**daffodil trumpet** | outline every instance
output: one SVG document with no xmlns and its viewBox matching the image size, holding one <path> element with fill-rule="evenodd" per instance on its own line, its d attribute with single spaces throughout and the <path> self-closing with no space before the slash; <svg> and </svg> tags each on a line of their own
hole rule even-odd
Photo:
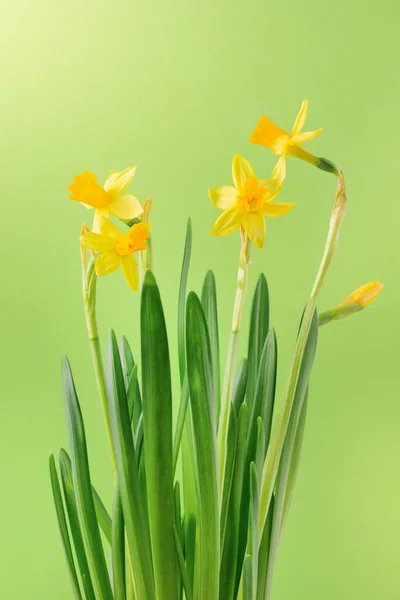
<svg viewBox="0 0 400 600">
<path fill-rule="evenodd" d="M 290 133 L 276 125 L 266 116 L 262 116 L 259 120 L 249 139 L 250 143 L 261 145 L 270 149 L 273 153 L 282 157 L 283 161 L 289 156 L 295 157 L 311 164 L 324 171 L 330 172 L 339 177 L 339 171 L 335 165 L 327 159 L 315 155 L 304 147 L 303 143 L 311 140 L 322 134 L 322 129 L 306 132 L 301 131 L 305 124 L 307 113 L 308 101 L 304 100 L 294 123 Z"/>
<path fill-rule="evenodd" d="M 95 210 L 95 216 L 92 230 L 97 233 L 100 231 L 99 225 L 101 217 L 108 217 L 112 215 L 123 221 L 130 221 L 139 217 L 143 213 L 143 209 L 140 204 L 139 200 L 131 194 L 124 193 L 126 189 L 131 182 L 136 172 L 136 167 L 129 167 L 120 172 L 116 171 L 111 171 L 109 176 L 102 187 L 97 180 L 95 175 L 86 170 L 81 174 L 75 176 L 72 183 L 69 187 L 71 200 L 81 202 L 86 208 Z"/>
</svg>

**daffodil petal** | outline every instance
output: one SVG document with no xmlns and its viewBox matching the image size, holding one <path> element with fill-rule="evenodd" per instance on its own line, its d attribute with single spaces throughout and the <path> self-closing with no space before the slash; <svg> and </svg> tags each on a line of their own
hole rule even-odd
<svg viewBox="0 0 400 600">
<path fill-rule="evenodd" d="M 241 209 L 236 207 L 227 210 L 222 213 L 215 222 L 212 231 L 212 236 L 225 236 L 230 234 L 237 230 L 241 225 L 246 213 Z"/>
<path fill-rule="evenodd" d="M 263 215 L 272 218 L 281 216 L 285 214 L 294 208 L 295 204 L 293 203 L 280 203 L 266 202 L 263 206 L 262 211 Z"/>
<path fill-rule="evenodd" d="M 121 257 L 121 266 L 123 274 L 127 282 L 133 291 L 137 291 L 138 287 L 139 279 L 137 265 L 136 261 L 132 255 Z"/>
<path fill-rule="evenodd" d="M 274 146 L 274 142 L 279 138 L 288 137 L 288 133 L 276 125 L 266 116 L 262 116 L 259 120 L 256 127 L 253 131 L 249 139 L 250 143 L 262 145 L 269 148 L 275 152 Z"/>
<path fill-rule="evenodd" d="M 138 199 L 136 199 L 132 194 L 128 194 L 124 195 L 118 195 L 113 198 L 111 203 L 109 207 L 111 214 L 123 220 L 128 220 L 136 218 L 143 213 L 143 209 Z"/>
<path fill-rule="evenodd" d="M 269 179 L 263 179 L 259 180 L 260 185 L 265 189 L 266 189 L 268 193 L 267 192 L 266 198 L 269 200 L 276 197 L 279 192 L 281 188 L 281 186 L 278 181 L 277 179 L 267 178 Z"/>
<path fill-rule="evenodd" d="M 102 218 L 108 218 L 109 214 L 109 209 L 107 208 L 105 209 L 96 209 L 93 223 L 92 230 L 93 231 L 97 233 L 100 233 L 100 222 Z"/>
<path fill-rule="evenodd" d="M 125 189 L 133 179 L 136 170 L 136 166 L 132 166 L 134 167 L 129 167 L 120 172 L 114 171 L 111 172 L 104 185 L 104 189 L 111 195 L 118 194 L 125 190 Z"/>
<path fill-rule="evenodd" d="M 321 128 L 314 131 L 300 133 L 292 137 L 292 142 L 297 143 L 302 143 L 310 140 L 316 137 L 322 133 L 322 128 Z"/>
<path fill-rule="evenodd" d="M 299 134 L 302 129 L 304 126 L 306 118 L 308 105 L 308 101 L 304 100 L 302 103 L 301 107 L 293 125 L 292 132 L 292 136 Z"/>
<path fill-rule="evenodd" d="M 285 155 L 282 155 L 279 159 L 273 170 L 272 174 L 272 178 L 275 179 L 280 187 L 282 186 L 286 176 L 286 159 Z"/>
<path fill-rule="evenodd" d="M 245 217 L 242 224 L 249 238 L 254 245 L 259 248 L 263 248 L 266 232 L 266 228 L 264 216 L 258 212 L 249 212 Z"/>
<path fill-rule="evenodd" d="M 231 186 L 220 186 L 220 187 L 209 189 L 209 196 L 215 207 L 221 210 L 225 210 L 233 207 L 237 201 L 238 195 L 238 191 L 235 187 Z"/>
<path fill-rule="evenodd" d="M 121 259 L 115 251 L 105 251 L 100 254 L 97 258 L 95 262 L 95 268 L 96 274 L 100 276 L 109 274 L 117 270 L 121 263 Z"/>
<path fill-rule="evenodd" d="M 244 186 L 247 180 L 255 177 L 254 171 L 252 167 L 248 161 L 244 158 L 236 154 L 233 159 L 232 166 L 232 171 L 233 181 L 236 188 L 240 191 Z"/>
<path fill-rule="evenodd" d="M 100 220 L 99 225 L 101 233 L 106 236 L 110 239 L 115 240 L 119 239 L 123 234 L 117 226 L 108 218 L 103 216 Z"/>
<path fill-rule="evenodd" d="M 80 240 L 82 246 L 86 247 L 96 252 L 100 252 L 109 251 L 113 250 L 114 246 L 114 241 L 110 238 L 105 235 L 91 232 L 88 232 L 81 236 Z"/>
</svg>

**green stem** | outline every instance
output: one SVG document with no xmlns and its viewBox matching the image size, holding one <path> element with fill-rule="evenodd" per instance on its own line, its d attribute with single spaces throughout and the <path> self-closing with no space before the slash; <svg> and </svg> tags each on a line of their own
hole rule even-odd
<svg viewBox="0 0 400 600">
<path fill-rule="evenodd" d="M 96 315 L 96 289 L 97 277 L 94 271 L 94 257 L 85 272 L 84 263 L 82 263 L 83 271 L 83 293 L 86 323 L 96 381 L 98 391 L 102 406 L 106 432 L 110 450 L 114 474 L 116 473 L 116 466 L 109 414 L 104 367 L 102 357 Z"/>
<path fill-rule="evenodd" d="M 311 294 L 310 298 L 306 306 L 297 340 L 296 346 L 282 410 L 278 416 L 274 425 L 262 474 L 260 500 L 260 510 L 259 533 L 262 535 L 276 481 L 281 456 L 291 413 L 298 380 L 307 341 L 316 305 L 316 301 L 332 261 L 337 246 L 340 227 L 345 213 L 346 203 L 346 196 L 343 175 L 341 172 L 335 201 L 331 216 L 329 229 L 324 252 Z"/>
<path fill-rule="evenodd" d="M 231 331 L 227 355 L 225 370 L 222 400 L 221 413 L 218 430 L 219 469 L 220 489 L 223 490 L 223 485 L 226 457 L 226 442 L 232 386 L 234 375 L 235 362 L 239 337 L 239 333 L 242 317 L 243 308 L 246 294 L 248 274 L 248 266 L 250 258 L 250 241 L 245 234 L 241 231 L 241 246 L 234 305 Z"/>
</svg>

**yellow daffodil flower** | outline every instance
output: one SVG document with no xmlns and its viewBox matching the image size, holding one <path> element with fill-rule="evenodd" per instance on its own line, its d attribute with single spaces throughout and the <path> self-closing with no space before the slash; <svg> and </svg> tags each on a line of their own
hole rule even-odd
<svg viewBox="0 0 400 600">
<path fill-rule="evenodd" d="M 352 292 L 349 296 L 333 309 L 324 312 L 319 315 L 319 325 L 324 325 L 335 320 L 339 320 L 356 313 L 362 310 L 374 301 L 378 296 L 384 287 L 382 282 L 378 281 L 371 281 Z"/>
<path fill-rule="evenodd" d="M 103 188 L 98 182 L 95 175 L 86 170 L 81 174 L 75 176 L 73 182 L 68 188 L 71 192 L 70 199 L 81 202 L 88 208 L 94 208 L 96 212 L 92 231 L 99 232 L 99 223 L 102 216 L 108 216 L 111 214 L 122 220 L 130 220 L 138 217 L 143 213 L 143 209 L 137 199 L 132 195 L 123 193 L 132 180 L 136 171 L 136 167 L 129 167 L 121 172 L 112 171 L 106 181 Z"/>
<path fill-rule="evenodd" d="M 210 199 L 216 207 L 224 211 L 217 219 L 212 230 L 212 236 L 224 236 L 232 233 L 242 227 L 251 241 L 259 248 L 263 247 L 266 232 L 265 217 L 278 217 L 285 214 L 294 207 L 294 203 L 273 203 L 274 198 L 278 195 L 283 183 L 284 176 L 283 161 L 279 160 L 270 179 L 256 179 L 253 168 L 247 160 L 235 154 L 232 165 L 233 186 L 223 186 L 215 188 L 209 190 Z"/>
<path fill-rule="evenodd" d="M 103 216 L 99 220 L 100 233 L 86 232 L 80 237 L 81 245 L 94 251 L 100 253 L 95 262 L 95 268 L 96 274 L 100 276 L 115 272 L 120 266 L 127 282 L 135 292 L 138 288 L 138 284 L 139 278 L 138 274 L 137 263 L 133 255 L 134 252 L 146 249 L 146 241 L 150 236 L 149 229 L 151 224 L 147 223 L 139 223 L 132 226 L 126 233 L 122 233 L 118 227 L 109 219 Z"/>
<path fill-rule="evenodd" d="M 308 101 L 304 100 L 294 123 L 290 134 L 276 125 L 267 116 L 262 116 L 258 122 L 256 128 L 252 133 L 249 139 L 251 143 L 262 145 L 268 148 L 275 154 L 283 157 L 290 156 L 294 156 L 318 166 L 317 164 L 320 159 L 306 150 L 301 144 L 318 136 L 322 132 L 322 128 L 309 132 L 301 132 L 305 123 L 307 111 Z"/>
<path fill-rule="evenodd" d="M 341 302 L 341 306 L 347 305 L 354 304 L 358 305 L 363 308 L 367 306 L 374 301 L 383 289 L 383 283 L 379 281 L 371 281 L 351 293 L 345 300 Z"/>
</svg>

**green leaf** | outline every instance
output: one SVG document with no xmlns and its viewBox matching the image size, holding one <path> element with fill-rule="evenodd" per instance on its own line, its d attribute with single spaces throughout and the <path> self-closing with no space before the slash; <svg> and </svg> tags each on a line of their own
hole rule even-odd
<svg viewBox="0 0 400 600">
<path fill-rule="evenodd" d="M 125 386 L 117 343 L 114 332 L 111 332 L 108 342 L 107 353 L 107 386 L 111 427 L 119 484 L 119 488 L 122 505 L 129 551 L 138 595 L 141 598 L 154 598 L 155 594 L 150 545 L 146 524 L 146 519 L 139 482 L 136 459 Z"/>
<path fill-rule="evenodd" d="M 269 510 L 262 534 L 261 539 L 258 557 L 258 567 L 257 590 L 257 600 L 266 600 L 266 591 L 270 545 L 272 523 L 274 508 L 274 498 L 272 497 Z"/>
<path fill-rule="evenodd" d="M 177 575 L 178 571 L 173 534 L 174 516 L 173 467 L 172 456 L 172 398 L 170 365 L 167 334 L 163 310 L 159 290 L 152 271 L 147 271 L 143 283 L 141 304 L 142 384 L 144 443 L 149 520 L 156 592 L 157 600 L 170 600 L 177 596 Z"/>
<path fill-rule="evenodd" d="M 183 586 L 185 592 L 186 600 L 193 600 L 193 596 L 190 584 L 189 578 L 186 567 L 180 538 L 176 528 L 174 525 L 174 535 L 176 551 L 179 564 L 180 570 Z"/>
<path fill-rule="evenodd" d="M 253 564 L 253 559 L 251 555 L 246 555 L 244 560 L 243 569 L 243 598 L 247 600 L 251 600 L 253 597 L 253 569 L 252 562 Z"/>
<path fill-rule="evenodd" d="M 308 386 L 305 393 L 300 390 L 296 395 L 287 431 L 276 482 L 274 509 L 271 534 L 269 563 L 268 564 L 267 589 L 266 597 L 269 598 L 271 594 L 273 576 L 281 535 L 292 495 L 299 462 L 305 424 Z M 313 332 L 311 329 L 308 343 L 312 343 L 311 337 Z"/>
<path fill-rule="evenodd" d="M 239 585 L 239 579 L 245 554 L 248 535 L 247 526 L 248 528 L 250 495 L 250 466 L 251 462 L 256 460 L 257 448 L 257 423 L 259 416 L 263 421 L 264 427 L 264 431 L 267 432 L 264 447 L 266 449 L 269 439 L 274 406 L 276 371 L 276 340 L 274 331 L 271 329 L 266 338 L 260 360 L 258 372 L 256 388 L 252 405 L 249 411 L 250 414 L 248 427 L 246 453 L 246 460 L 244 474 L 239 535 L 239 542 L 236 585 L 236 591 Z M 258 460 L 264 462 L 265 455 Z"/>
<path fill-rule="evenodd" d="M 90 572 L 83 541 L 76 502 L 73 482 L 71 461 L 66 451 L 62 448 L 59 452 L 59 462 L 62 484 L 69 522 L 75 550 L 76 559 L 78 564 L 85 596 L 86 600 L 95 600 L 95 595 L 91 579 Z"/>
<path fill-rule="evenodd" d="M 258 385 L 261 386 L 259 392 L 261 396 L 260 403 L 261 401 L 260 415 L 263 421 L 265 436 L 265 448 L 267 449 L 269 442 L 271 431 L 274 408 L 276 387 L 277 371 L 277 341 L 275 331 L 272 327 L 268 333 L 265 344 L 266 349 L 265 363 L 262 364 L 263 370 L 260 368 Z"/>
<path fill-rule="evenodd" d="M 262 470 L 264 462 L 266 449 L 266 444 L 265 431 L 262 418 L 258 416 L 257 423 L 257 439 L 256 446 L 255 461 L 257 476 L 260 480 L 262 474 Z"/>
<path fill-rule="evenodd" d="M 253 403 L 255 394 L 259 367 L 263 350 L 269 327 L 269 295 L 267 283 L 264 275 L 260 274 L 253 298 L 251 312 L 248 346 L 248 365 L 247 396 L 247 403 L 250 409 Z"/>
<path fill-rule="evenodd" d="M 221 548 L 225 536 L 226 524 L 228 513 L 234 469 L 237 445 L 237 440 L 238 428 L 236 412 L 232 403 L 231 408 L 228 427 L 227 442 L 227 450 L 224 483 L 222 494 L 220 525 L 220 530 Z"/>
<path fill-rule="evenodd" d="M 308 399 L 308 388 L 307 390 L 302 407 L 295 437 L 288 475 L 282 518 L 281 528 L 283 529 L 292 498 L 294 487 L 296 482 L 302 446 L 307 413 Z"/>
<path fill-rule="evenodd" d="M 106 509 L 102 501 L 95 488 L 92 486 L 93 497 L 97 519 L 101 529 L 111 547 L 112 541 L 112 537 L 111 528 L 112 530 L 111 518 Z"/>
<path fill-rule="evenodd" d="M 124 520 L 121 499 L 119 490 L 118 477 L 115 483 L 115 485 L 113 508 L 112 531 L 112 566 L 113 578 L 114 596 L 115 600 L 126 600 L 125 583 L 125 545 L 124 524 Z"/>
<path fill-rule="evenodd" d="M 182 387 L 186 369 L 185 333 L 185 319 L 186 299 L 188 274 L 190 262 L 192 243 L 192 232 L 191 221 L 189 217 L 187 224 L 186 236 L 180 282 L 178 304 L 178 349 L 179 363 L 180 381 Z"/>
<path fill-rule="evenodd" d="M 256 591 L 257 593 L 255 582 L 257 582 L 258 570 L 258 563 L 259 541 L 258 531 L 259 509 L 259 488 L 255 463 L 253 461 L 250 466 L 250 499 L 249 524 L 247 548 L 247 552 L 251 555 L 252 559 L 252 596 L 249 596 L 249 600 L 256 600 Z"/>
<path fill-rule="evenodd" d="M 174 500 L 175 518 L 174 516 L 175 523 L 174 528 L 174 532 L 179 536 L 180 546 L 182 550 L 182 555 L 183 557 L 184 537 L 184 530 L 182 522 L 181 504 L 181 500 L 180 487 L 179 481 L 176 481 L 174 488 Z M 182 598 L 182 570 L 181 565 L 177 572 L 178 586 L 178 594 L 177 599 Z M 178 562 L 180 562 L 179 557 L 178 558 Z"/>
<path fill-rule="evenodd" d="M 215 275 L 210 269 L 205 278 L 202 289 L 201 299 L 207 321 L 210 340 L 211 354 L 213 370 L 213 376 L 215 388 L 216 412 L 216 422 L 218 422 L 221 408 L 221 392 L 220 369 L 219 329 L 218 328 L 218 318 L 217 297 Z"/>
<path fill-rule="evenodd" d="M 142 410 L 141 395 L 137 375 L 137 367 L 129 344 L 125 336 L 122 336 L 119 344 L 119 348 L 127 396 L 127 401 L 132 422 L 135 430 L 137 427 L 138 421 Z"/>
<path fill-rule="evenodd" d="M 112 600 L 113 597 L 100 535 L 98 523 L 93 500 L 85 433 L 83 421 L 70 367 L 68 360 L 64 357 L 62 369 L 63 391 L 64 395 L 71 456 L 73 482 L 81 530 L 92 580 L 97 600 Z"/>
<path fill-rule="evenodd" d="M 49 460 L 49 466 L 51 483 L 58 524 L 64 551 L 73 588 L 75 600 L 82 600 L 78 579 L 74 563 L 73 555 L 69 537 L 68 529 L 58 477 L 53 454 L 51 454 Z"/>
<path fill-rule="evenodd" d="M 240 408 L 245 399 L 246 390 L 247 382 L 247 378 L 248 364 L 247 359 L 242 359 L 240 362 L 237 370 L 235 376 L 232 389 L 232 395 L 233 403 L 237 416 L 239 413 Z"/>
<path fill-rule="evenodd" d="M 182 440 L 182 436 L 187 413 L 188 406 L 189 400 L 189 386 L 188 382 L 187 373 L 185 375 L 181 392 L 181 396 L 179 408 L 175 434 L 174 438 L 173 455 L 173 473 L 175 474 L 180 449 Z"/>
<path fill-rule="evenodd" d="M 214 388 L 212 374 L 211 352 L 206 320 L 200 300 L 194 292 L 190 292 L 187 302 L 187 333 L 186 337 L 187 359 L 187 366 L 193 422 L 196 462 L 196 476 L 198 492 L 200 537 L 199 552 L 200 552 L 199 595 L 199 600 L 218 600 L 218 581 L 220 556 L 219 551 L 219 506 L 216 449 L 216 425 L 213 421 Z"/>
<path fill-rule="evenodd" d="M 185 554 L 186 562 L 189 584 L 189 589 L 194 590 L 195 559 L 196 555 L 196 517 L 194 514 L 190 514 L 185 524 Z"/>
<path fill-rule="evenodd" d="M 276 483 L 276 479 L 291 415 L 294 408 L 297 422 L 299 417 L 308 385 L 315 354 L 318 332 L 318 320 L 314 300 L 310 299 L 305 309 L 296 346 L 292 367 L 290 373 L 288 385 L 283 404 L 282 411 L 274 422 L 262 476 L 260 499 L 260 526 L 262 531 L 267 516 L 270 502 Z"/>
<path fill-rule="evenodd" d="M 222 547 L 222 557 L 220 575 L 220 597 L 226 600 L 234 600 L 235 594 L 236 569 L 238 548 L 240 512 L 242 493 L 244 469 L 246 456 L 247 425 L 248 419 L 248 408 L 246 404 L 242 404 L 238 417 L 238 424 L 237 445 L 236 454 L 229 506 L 224 539 Z"/>
</svg>

